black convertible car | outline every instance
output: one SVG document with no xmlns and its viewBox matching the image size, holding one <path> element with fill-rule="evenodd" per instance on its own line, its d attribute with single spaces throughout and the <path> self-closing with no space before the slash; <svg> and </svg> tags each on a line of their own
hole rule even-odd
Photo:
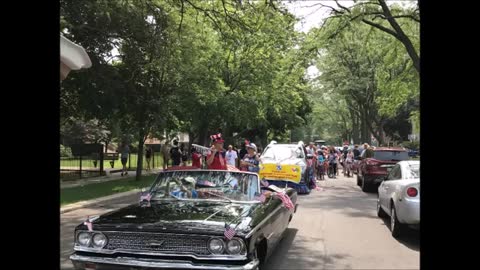
<svg viewBox="0 0 480 270">
<path fill-rule="evenodd" d="M 261 188 L 257 173 L 205 170 L 180 170 L 161 172 L 142 201 L 138 203 L 94 218 L 76 227 L 75 234 L 74 252 L 70 257 L 76 269 L 261 269 L 282 237 L 297 207 L 297 192 L 289 187 L 284 192 L 273 186 Z"/>
</svg>

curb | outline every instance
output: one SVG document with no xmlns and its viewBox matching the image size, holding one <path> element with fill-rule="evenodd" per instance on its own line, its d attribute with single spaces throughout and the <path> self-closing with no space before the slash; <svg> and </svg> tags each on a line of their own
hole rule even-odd
<svg viewBox="0 0 480 270">
<path fill-rule="evenodd" d="M 72 204 L 67 205 L 63 207 L 61 207 L 60 212 L 60 214 L 62 214 L 82 208 L 95 204 L 96 204 L 110 200 L 120 198 L 126 196 L 132 195 L 141 191 L 140 189 L 136 189 L 129 191 L 115 194 L 90 200 L 77 202 Z"/>
</svg>

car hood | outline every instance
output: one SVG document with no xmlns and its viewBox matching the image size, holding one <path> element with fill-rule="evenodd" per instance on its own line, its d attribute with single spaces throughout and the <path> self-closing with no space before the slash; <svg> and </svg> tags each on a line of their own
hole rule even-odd
<svg viewBox="0 0 480 270">
<path fill-rule="evenodd" d="M 183 201 L 169 200 L 162 201 L 153 201 L 149 203 L 138 203 L 103 215 L 92 221 L 94 230 L 135 230 L 152 231 L 189 232 L 200 231 L 204 233 L 223 233 L 226 223 L 232 226 L 237 226 L 237 231 L 248 231 L 250 223 L 256 209 L 262 205 L 258 203 L 232 203 L 220 201 L 201 201 L 187 200 Z M 80 224 L 80 227 L 87 227 Z"/>
</svg>

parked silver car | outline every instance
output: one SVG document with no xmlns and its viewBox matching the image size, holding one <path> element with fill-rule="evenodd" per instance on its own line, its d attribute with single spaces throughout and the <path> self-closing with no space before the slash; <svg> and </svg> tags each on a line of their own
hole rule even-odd
<svg viewBox="0 0 480 270">
<path fill-rule="evenodd" d="M 405 160 L 397 163 L 392 169 L 388 175 L 378 188 L 377 211 L 378 216 L 382 218 L 390 216 L 391 222 L 390 229 L 393 237 L 399 237 L 407 227 L 410 227 L 418 229 L 420 225 L 420 161 L 416 160 Z"/>
</svg>

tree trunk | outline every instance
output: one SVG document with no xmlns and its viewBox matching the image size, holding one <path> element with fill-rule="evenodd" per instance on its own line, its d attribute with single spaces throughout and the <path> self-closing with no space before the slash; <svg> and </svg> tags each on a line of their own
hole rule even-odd
<svg viewBox="0 0 480 270">
<path fill-rule="evenodd" d="M 361 125 L 361 131 L 360 129 L 361 135 L 361 144 L 366 143 L 370 143 L 369 140 L 367 122 L 368 120 L 364 108 L 361 108 L 361 117 L 360 121 Z"/>
<path fill-rule="evenodd" d="M 136 181 L 139 181 L 142 175 L 143 165 L 143 152 L 145 139 L 145 135 L 143 131 L 140 128 L 138 140 L 139 146 L 138 144 L 137 162 L 136 177 Z"/>
<path fill-rule="evenodd" d="M 358 143 L 358 124 L 357 119 L 355 113 L 353 109 L 349 107 L 348 110 L 349 108 L 350 117 L 352 122 L 352 126 L 350 134 L 350 139 L 353 139 L 354 144 Z"/>
</svg>

